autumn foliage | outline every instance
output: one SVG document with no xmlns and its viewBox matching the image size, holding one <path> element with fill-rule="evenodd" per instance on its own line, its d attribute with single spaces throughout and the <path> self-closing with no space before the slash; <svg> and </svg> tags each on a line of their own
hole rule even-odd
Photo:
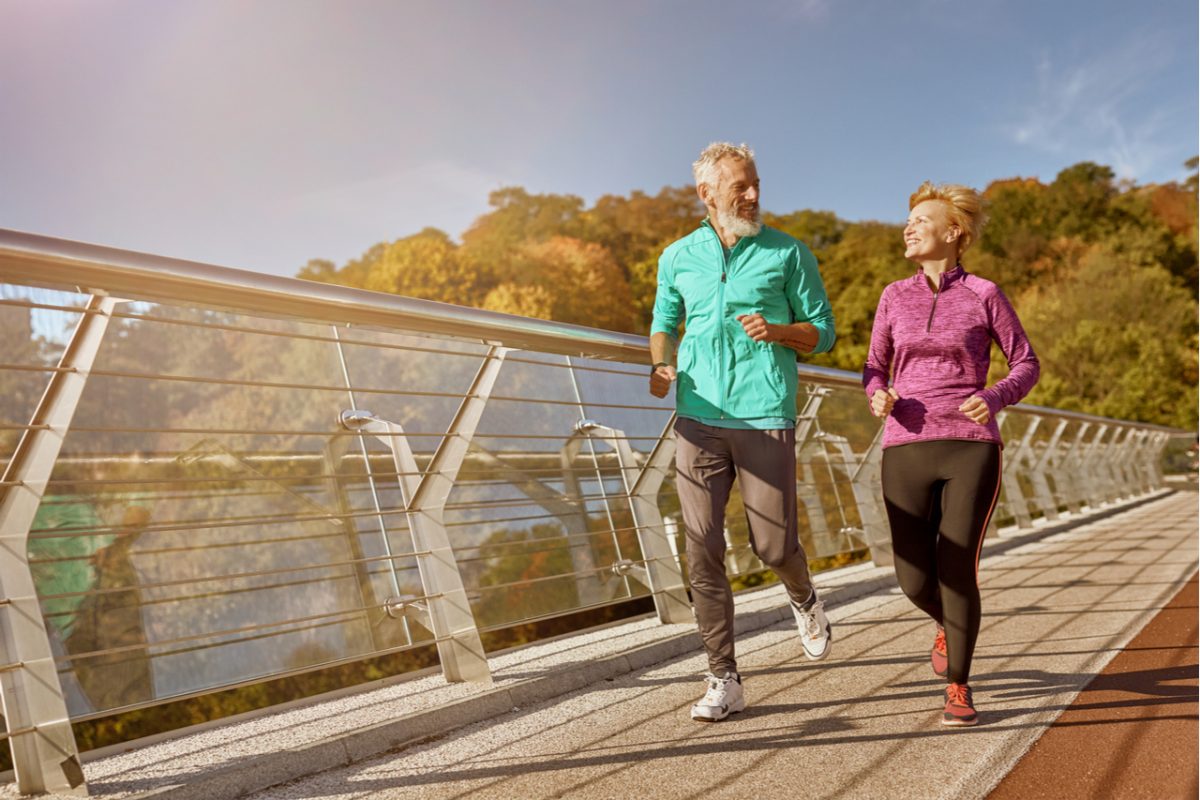
<svg viewBox="0 0 1200 800">
<path fill-rule="evenodd" d="M 1020 177 L 995 180 L 985 189 L 991 223 L 964 261 L 969 270 L 996 281 L 1013 300 L 1043 362 L 1043 378 L 1029 402 L 1123 418 L 1194 428 L 1197 399 L 1197 183 L 1195 158 L 1186 165 L 1194 173 L 1184 182 L 1144 186 L 1117 180 L 1111 168 L 1086 161 L 1063 169 L 1051 183 Z M 589 208 L 579 196 L 534 193 L 513 186 L 490 194 L 491 211 L 477 219 L 456 241 L 432 227 L 390 243 L 381 243 L 342 267 L 316 259 L 300 270 L 300 277 L 611 330 L 644 333 L 649 329 L 658 256 L 665 245 L 695 228 L 705 213 L 692 187 L 666 187 L 653 196 L 636 190 L 627 197 L 606 195 Z M 816 252 L 835 313 L 839 340 L 833 352 L 813 359 L 814 363 L 855 371 L 861 369 L 880 290 L 912 269 L 902 257 L 900 225 L 869 221 L 849 222 L 828 211 L 804 210 L 766 215 L 766 222 L 805 241 Z M 904 215 L 906 198 L 897 197 L 897 218 Z M 999 362 L 992 378 L 1005 372 Z"/>
</svg>

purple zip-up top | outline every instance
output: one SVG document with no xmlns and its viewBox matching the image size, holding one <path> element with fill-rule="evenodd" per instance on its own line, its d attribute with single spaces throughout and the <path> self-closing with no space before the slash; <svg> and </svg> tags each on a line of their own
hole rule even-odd
<svg viewBox="0 0 1200 800">
<path fill-rule="evenodd" d="M 1003 292 L 992 282 L 968 273 L 959 265 L 941 275 L 939 291 L 932 291 L 921 269 L 912 277 L 887 285 L 880 299 L 874 321 L 870 347 L 862 376 L 868 400 L 878 389 L 887 389 L 890 374 L 899 397 L 884 425 L 883 448 L 928 440 L 977 440 L 1002 444 L 995 416 L 998 411 L 1021 400 L 1037 383 L 1040 365 L 1016 314 Z M 1007 357 L 1011 373 L 991 387 L 985 389 L 993 339 Z M 991 416 L 986 425 L 978 425 L 957 409 L 971 395 L 978 395 L 987 405 Z"/>
</svg>

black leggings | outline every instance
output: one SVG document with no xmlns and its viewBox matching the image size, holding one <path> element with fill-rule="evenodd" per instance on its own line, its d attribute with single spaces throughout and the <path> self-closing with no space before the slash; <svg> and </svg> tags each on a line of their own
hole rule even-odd
<svg viewBox="0 0 1200 800">
<path fill-rule="evenodd" d="M 891 530 L 898 584 L 914 604 L 946 629 L 950 682 L 967 683 L 982 615 L 978 580 L 978 561 L 983 538 L 999 492 L 1002 460 L 1000 447 L 987 441 L 936 440 L 889 447 L 882 453 L 882 487 Z"/>
</svg>

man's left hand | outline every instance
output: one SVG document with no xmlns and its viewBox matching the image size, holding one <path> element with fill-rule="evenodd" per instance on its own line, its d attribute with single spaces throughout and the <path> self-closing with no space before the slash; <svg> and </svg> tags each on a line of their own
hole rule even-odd
<svg viewBox="0 0 1200 800">
<path fill-rule="evenodd" d="M 990 418 L 990 412 L 985 401 L 974 394 L 961 405 L 958 409 L 974 422 L 981 425 L 986 425 Z"/>
<path fill-rule="evenodd" d="M 760 313 L 740 315 L 736 318 L 742 325 L 747 335 L 756 342 L 772 341 L 776 339 L 774 325 L 767 323 Z"/>
</svg>

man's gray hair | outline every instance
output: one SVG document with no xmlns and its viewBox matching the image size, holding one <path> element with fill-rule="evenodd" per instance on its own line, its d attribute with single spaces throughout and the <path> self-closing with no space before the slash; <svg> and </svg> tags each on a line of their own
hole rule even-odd
<svg viewBox="0 0 1200 800">
<path fill-rule="evenodd" d="M 696 185 L 706 184 L 711 187 L 716 188 L 717 184 L 716 165 L 722 158 L 729 157 L 754 162 L 754 152 L 747 144 L 737 145 L 727 142 L 714 142 L 704 149 L 697 160 L 693 164 L 693 174 Z"/>
</svg>

